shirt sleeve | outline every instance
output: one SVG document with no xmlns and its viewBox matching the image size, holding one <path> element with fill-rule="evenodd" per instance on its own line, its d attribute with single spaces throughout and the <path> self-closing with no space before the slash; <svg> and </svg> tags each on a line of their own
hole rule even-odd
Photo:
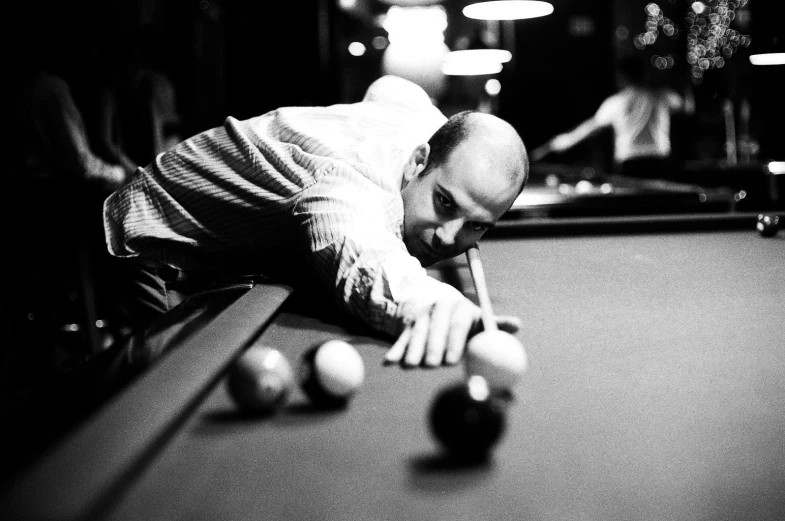
<svg viewBox="0 0 785 521">
<path fill-rule="evenodd" d="M 597 123 L 603 126 L 610 126 L 617 115 L 619 115 L 621 111 L 620 105 L 621 101 L 618 95 L 614 95 L 605 99 L 600 106 L 595 114 L 594 118 Z"/>
<path fill-rule="evenodd" d="M 420 312 L 433 304 L 440 294 L 459 291 L 429 276 L 418 260 L 409 254 L 401 238 L 394 230 L 402 221 L 402 207 L 399 199 L 377 187 L 349 169 L 334 167 L 320 179 L 317 184 L 305 191 L 295 210 L 295 214 L 301 219 L 308 239 L 309 258 L 311 266 L 319 279 L 333 295 L 338 305 L 376 330 L 395 335 Z"/>
</svg>

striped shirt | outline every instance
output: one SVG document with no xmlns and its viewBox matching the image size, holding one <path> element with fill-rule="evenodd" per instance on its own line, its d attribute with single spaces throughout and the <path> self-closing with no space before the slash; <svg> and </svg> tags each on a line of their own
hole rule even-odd
<svg viewBox="0 0 785 521">
<path fill-rule="evenodd" d="M 104 204 L 104 224 L 109 252 L 118 257 L 138 257 L 186 270 L 273 274 L 304 269 L 331 292 L 340 306 L 378 330 L 394 334 L 421 309 L 430 305 L 440 292 L 456 290 L 427 276 L 419 262 L 408 253 L 402 239 L 403 205 L 400 191 L 404 166 L 416 146 L 425 142 L 446 120 L 422 89 L 404 79 L 388 76 L 373 82 L 362 102 L 324 107 L 286 107 L 243 122 L 229 117 L 223 126 L 198 134 L 159 156 L 147 168 L 139 170 L 125 187 L 111 195 Z"/>
</svg>

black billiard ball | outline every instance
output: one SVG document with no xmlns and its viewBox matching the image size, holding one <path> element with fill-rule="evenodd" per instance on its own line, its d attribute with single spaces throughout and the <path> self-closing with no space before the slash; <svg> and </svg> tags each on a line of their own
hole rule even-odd
<svg viewBox="0 0 785 521">
<path fill-rule="evenodd" d="M 771 237 L 777 234 L 779 230 L 779 216 L 775 215 L 771 215 L 759 214 L 757 224 L 757 229 L 763 237 Z"/>
<path fill-rule="evenodd" d="M 315 407 L 328 409 L 339 408 L 346 406 L 351 397 L 360 389 L 364 381 L 365 370 L 363 359 L 356 349 L 346 341 L 334 339 L 316 345 L 307 350 L 302 358 L 299 369 L 299 375 L 300 387 Z"/>
<path fill-rule="evenodd" d="M 480 376 L 471 376 L 464 382 L 452 385 L 440 391 L 431 406 L 429 420 L 432 434 L 449 456 L 459 459 L 476 460 L 485 458 L 499 441 L 506 428 L 506 410 L 503 401 L 493 396 L 485 379 Z"/>
</svg>

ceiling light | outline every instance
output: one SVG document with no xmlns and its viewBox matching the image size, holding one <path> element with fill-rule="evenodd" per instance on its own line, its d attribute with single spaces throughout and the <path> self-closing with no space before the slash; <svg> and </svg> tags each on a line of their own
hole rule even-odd
<svg viewBox="0 0 785 521">
<path fill-rule="evenodd" d="M 551 14 L 554 10 L 552 5 L 547 2 L 536 0 L 495 0 L 471 4 L 465 7 L 462 12 L 468 18 L 484 20 L 512 20 L 533 18 L 545 16 Z"/>
</svg>

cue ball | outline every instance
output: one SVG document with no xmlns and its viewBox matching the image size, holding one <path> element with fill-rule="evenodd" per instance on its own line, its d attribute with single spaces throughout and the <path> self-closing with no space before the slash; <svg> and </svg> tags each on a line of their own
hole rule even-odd
<svg viewBox="0 0 785 521">
<path fill-rule="evenodd" d="M 779 230 L 779 216 L 775 215 L 771 215 L 759 214 L 757 224 L 757 229 L 763 237 L 771 237 L 777 234 Z"/>
<path fill-rule="evenodd" d="M 306 352 L 301 363 L 299 377 L 301 388 L 315 406 L 327 408 L 336 408 L 345 406 L 348 401 L 359 389 L 363 383 L 365 375 L 365 369 L 362 357 L 352 345 L 342 340 L 330 340 L 313 347 Z"/>
<path fill-rule="evenodd" d="M 521 343 L 512 335 L 501 330 L 481 331 L 472 337 L 467 344 L 465 356 L 465 369 L 468 376 L 476 375 L 483 376 L 492 389 L 509 390 L 518 382 L 528 366 L 528 357 Z"/>
<path fill-rule="evenodd" d="M 465 381 L 448 387 L 440 391 L 433 402 L 430 410 L 429 419 L 431 433 L 445 451 L 454 458 L 468 460 L 480 460 L 485 458 L 500 439 L 506 428 L 506 410 L 503 402 L 494 398 L 485 379 L 480 376 L 472 376 Z"/>
<path fill-rule="evenodd" d="M 231 366 L 228 375 L 227 384 L 230 395 L 238 406 L 244 411 L 259 414 L 267 414 L 272 413 L 285 404 L 294 386 L 294 371 L 285 356 L 278 350 L 262 345 L 254 345 L 244 352 Z"/>
</svg>

